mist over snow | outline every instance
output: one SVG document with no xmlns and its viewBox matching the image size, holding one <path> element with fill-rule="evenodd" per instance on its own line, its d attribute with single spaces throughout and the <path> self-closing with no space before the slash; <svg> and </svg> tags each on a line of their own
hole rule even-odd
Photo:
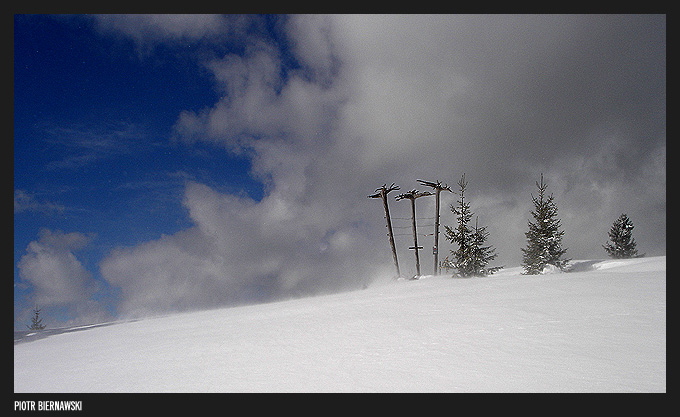
<svg viewBox="0 0 680 417">
<path fill-rule="evenodd" d="M 308 15 L 271 18 L 239 16 L 109 15 L 71 17 L 90 24 L 99 38 L 121 40 L 116 46 L 142 63 L 153 62 L 169 50 L 183 57 L 209 79 L 211 103 L 174 112 L 167 136 L 143 147 L 156 178 L 171 178 L 153 150 L 162 149 L 181 161 L 211 161 L 193 171 L 190 163 L 172 171 L 174 187 L 163 202 L 164 206 L 180 205 L 175 218 L 158 209 L 157 223 L 181 224 L 168 232 L 159 225 L 135 228 L 122 222 L 116 230 L 128 240 L 104 242 L 95 228 L 75 230 L 57 222 L 20 249 L 19 285 L 30 286 L 23 318 L 36 302 L 44 307 L 73 307 L 92 299 L 81 320 L 90 322 L 107 315 L 93 291 L 107 287 L 113 318 L 127 318 L 288 299 L 364 288 L 374 281 L 389 280 L 393 266 L 380 202 L 366 197 L 383 184 L 397 183 L 403 192 L 418 187 L 417 178 L 454 185 L 465 172 L 471 209 L 490 233 L 487 243 L 497 248 L 496 265 L 519 266 L 535 184 L 542 172 L 558 207 L 568 258 L 600 260 L 611 223 L 623 212 L 633 220 L 639 251 L 650 256 L 665 255 L 666 203 L 666 16 L 498 15 Z M 198 174 L 219 168 L 206 154 L 246 159 L 246 177 L 263 187 L 261 198 Z M 390 198 L 398 255 L 404 277 L 415 273 L 409 223 L 410 205 Z M 432 236 L 420 237 L 422 272 L 432 271 Z M 442 193 L 441 224 L 452 225 L 455 219 L 449 208 L 458 196 Z M 121 156 L 103 147 L 86 154 L 85 140 L 78 141 L 81 156 L 96 155 L 98 161 Z M 100 258 L 85 264 L 80 246 L 104 246 Z M 418 217 L 434 216 L 434 198 L 417 200 Z M 441 260 L 454 248 L 440 235 Z M 55 191 L 41 203 L 63 207 Z M 144 190 L 159 191 L 158 182 L 144 181 Z M 124 156 L 133 155 L 135 147 L 127 141 Z"/>
<path fill-rule="evenodd" d="M 101 263 L 102 274 L 110 283 L 123 289 L 123 301 L 118 308 L 124 313 L 135 313 L 135 309 L 146 308 L 145 313 L 182 310 L 198 307 L 212 307 L 220 305 L 268 300 L 273 294 L 306 295 L 329 289 L 347 289 L 365 284 L 380 267 L 362 260 L 362 253 L 372 250 L 367 234 L 356 228 L 337 232 L 328 229 L 328 222 L 317 218 L 315 210 L 293 209 L 285 199 L 270 195 L 259 202 L 219 193 L 202 184 L 190 183 L 187 187 L 185 203 L 196 226 L 173 235 L 133 247 L 115 250 Z M 354 271 L 356 275 L 350 280 L 346 279 Z"/>
<path fill-rule="evenodd" d="M 362 290 L 262 304 L 169 315 L 115 323 L 15 335 L 14 356 L 14 393 L 155 392 L 626 392 L 666 392 L 666 256 L 635 259 L 574 261 L 572 272 L 528 276 L 520 274 L 522 268 L 510 268 L 486 278 L 454 279 L 442 276 L 424 276 L 420 280 L 382 281 Z"/>
</svg>

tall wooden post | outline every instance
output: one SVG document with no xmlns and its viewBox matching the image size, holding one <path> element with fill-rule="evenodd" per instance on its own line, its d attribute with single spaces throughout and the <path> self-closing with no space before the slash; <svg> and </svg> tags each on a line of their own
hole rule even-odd
<svg viewBox="0 0 680 417">
<path fill-rule="evenodd" d="M 412 221 L 412 225 L 414 242 L 414 246 L 409 248 L 415 250 L 416 268 L 416 275 L 419 276 L 421 275 L 420 270 L 419 253 L 419 249 L 422 249 L 422 247 L 418 246 L 417 238 L 416 219 L 415 200 L 420 197 L 425 196 L 432 195 L 432 193 L 426 191 L 424 192 L 418 192 L 417 190 L 413 190 L 406 193 L 401 194 L 396 197 L 397 200 L 406 199 L 411 200 Z"/>
<path fill-rule="evenodd" d="M 387 199 L 387 195 L 390 191 L 399 190 L 399 186 L 396 187 L 394 183 L 389 187 L 387 187 L 386 184 L 376 190 L 376 193 L 367 197 L 372 198 L 381 198 L 383 202 L 384 209 L 386 221 L 386 226 L 388 230 L 388 235 L 395 267 L 396 268 L 397 278 L 400 277 L 400 270 L 399 266 L 394 238 L 389 210 Z"/>
<path fill-rule="evenodd" d="M 416 180 L 423 185 L 431 187 L 435 189 L 436 206 L 435 211 L 435 215 L 434 244 L 433 248 L 434 264 L 434 274 L 439 276 L 440 270 L 438 262 L 438 245 L 440 210 L 440 194 L 442 190 L 453 192 L 447 185 L 442 185 L 439 181 L 433 182 L 421 180 Z"/>
<path fill-rule="evenodd" d="M 408 249 L 413 249 L 415 253 L 416 267 L 416 275 L 419 276 L 421 275 L 420 270 L 419 251 L 422 247 L 418 247 L 417 235 L 416 224 L 415 201 L 415 197 L 410 199 L 411 204 L 412 218 L 412 224 L 413 236 L 414 246 Z"/>
</svg>

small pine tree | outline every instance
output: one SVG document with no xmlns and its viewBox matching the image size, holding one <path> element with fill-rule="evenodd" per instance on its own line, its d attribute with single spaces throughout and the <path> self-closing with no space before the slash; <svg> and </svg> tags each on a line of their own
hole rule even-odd
<svg viewBox="0 0 680 417">
<path fill-rule="evenodd" d="M 529 231 L 525 233 L 528 241 L 527 247 L 522 249 L 523 253 L 523 261 L 522 265 L 526 274 L 540 274 L 546 265 L 554 265 L 563 271 L 570 259 L 560 259 L 567 251 L 561 248 L 561 241 L 564 231 L 560 231 L 560 221 L 557 217 L 557 208 L 552 194 L 546 197 L 545 192 L 548 185 L 544 183 L 542 173 L 540 183 L 536 182 L 539 192 L 538 197 L 531 196 L 536 209 L 530 212 L 536 222 L 528 221 Z"/>
<path fill-rule="evenodd" d="M 635 240 L 632 236 L 632 231 L 634 227 L 632 221 L 628 218 L 626 214 L 621 214 L 617 220 L 613 224 L 609 232 L 609 239 L 612 242 L 602 246 L 606 250 L 610 257 L 619 259 L 626 258 L 632 258 L 639 257 Z"/>
<path fill-rule="evenodd" d="M 473 230 L 470 257 L 471 270 L 473 270 L 473 275 L 480 276 L 486 276 L 494 273 L 503 268 L 502 266 L 486 268 L 486 265 L 491 261 L 497 257 L 495 250 L 492 246 L 483 246 L 490 233 L 486 231 L 486 227 L 478 227 L 478 218 L 476 218 L 475 227 Z"/>
<path fill-rule="evenodd" d="M 26 326 L 31 330 L 42 330 L 47 326 L 43 324 L 42 323 L 42 319 L 39 317 L 41 309 L 34 308 L 34 315 L 32 319 L 32 323 L 31 326 Z"/>
<path fill-rule="evenodd" d="M 458 244 L 458 249 L 450 252 L 454 260 L 449 260 L 448 256 L 442 263 L 442 266 L 447 269 L 454 268 L 458 270 L 458 275 L 463 277 L 476 276 L 485 276 L 493 273 L 503 267 L 486 268 L 487 264 L 496 257 L 495 249 L 490 246 L 483 246 L 489 234 L 484 227 L 479 227 L 476 220 L 475 228 L 471 229 L 468 225 L 471 219 L 473 214 L 470 209 L 470 204 L 465 201 L 464 193 L 467 186 L 465 179 L 465 173 L 458 183 L 460 190 L 459 195 L 458 206 L 451 205 L 451 211 L 456 215 L 457 221 L 457 228 L 451 228 L 445 225 L 445 237 L 453 243 Z"/>
</svg>

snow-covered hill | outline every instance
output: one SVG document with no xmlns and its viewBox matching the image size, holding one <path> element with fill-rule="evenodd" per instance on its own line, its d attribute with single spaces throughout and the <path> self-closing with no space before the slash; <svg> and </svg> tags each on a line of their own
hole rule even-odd
<svg viewBox="0 0 680 417">
<path fill-rule="evenodd" d="M 274 303 L 181 314 L 69 331 L 14 345 L 14 392 L 439 392 L 666 392 L 666 256 L 623 260 L 575 262 L 574 272 L 523 277 L 519 268 L 508 269 L 488 278 L 454 279 L 447 277 L 424 277 L 419 281 L 377 282 L 365 290 Z"/>
</svg>

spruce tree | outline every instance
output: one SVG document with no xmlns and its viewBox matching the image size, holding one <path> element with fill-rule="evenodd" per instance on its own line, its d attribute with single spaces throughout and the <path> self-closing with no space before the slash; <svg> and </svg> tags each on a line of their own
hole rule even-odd
<svg viewBox="0 0 680 417">
<path fill-rule="evenodd" d="M 560 221 L 557 217 L 557 209 L 553 195 L 546 196 L 545 192 L 547 187 L 543 180 L 542 173 L 540 183 L 536 182 L 539 192 L 537 197 L 531 196 L 535 207 L 531 214 L 535 220 L 534 222 L 528 221 L 529 231 L 525 233 L 528 242 L 527 247 L 522 249 L 523 253 L 523 261 L 522 265 L 526 274 L 540 274 L 546 265 L 553 265 L 564 271 L 569 259 L 560 259 L 567 251 L 561 247 L 561 241 L 565 231 L 560 231 Z"/>
<path fill-rule="evenodd" d="M 491 246 L 483 246 L 490 233 L 486 231 L 486 227 L 478 227 L 478 218 L 476 218 L 475 226 L 473 230 L 470 257 L 471 270 L 473 271 L 473 275 L 480 276 L 486 276 L 494 273 L 503 268 L 502 266 L 486 268 L 489 262 L 496 258 L 495 248 Z"/>
<path fill-rule="evenodd" d="M 487 232 L 485 227 L 479 227 L 476 222 L 474 230 L 468 226 L 473 214 L 470 208 L 470 204 L 465 199 L 464 193 L 468 184 L 465 179 L 464 173 L 458 183 L 460 189 L 458 206 L 450 205 L 451 211 L 456 215 L 457 225 L 454 229 L 444 225 L 446 231 L 445 238 L 458 245 L 458 250 L 451 250 L 452 260 L 447 257 L 442 266 L 447 269 L 454 268 L 458 270 L 458 275 L 463 277 L 476 276 L 484 276 L 497 271 L 501 267 L 486 268 L 487 263 L 496 257 L 495 250 L 490 246 L 483 246 L 488 236 Z"/>
<path fill-rule="evenodd" d="M 445 237 L 453 243 L 458 244 L 458 249 L 451 252 L 453 259 L 451 262 L 451 266 L 459 270 L 459 275 L 464 276 L 469 276 L 473 273 L 469 264 L 472 239 L 472 230 L 467 226 L 472 216 L 469 203 L 465 201 L 464 193 L 467 186 L 464 173 L 458 183 L 460 190 L 459 194 L 458 207 L 451 204 L 450 209 L 456 215 L 457 225 L 454 229 L 445 225 Z"/>
<path fill-rule="evenodd" d="M 610 257 L 619 259 L 624 258 L 632 258 L 640 256 L 636 248 L 636 244 L 635 240 L 632 236 L 632 231 L 634 227 L 632 221 L 628 218 L 626 214 L 621 214 L 612 226 L 609 232 L 609 239 L 612 242 L 602 246 L 606 250 Z"/>
<path fill-rule="evenodd" d="M 42 330 L 47 326 L 43 324 L 42 325 L 42 320 L 39 316 L 41 309 L 34 308 L 34 315 L 32 319 L 32 323 L 31 326 L 26 326 L 31 330 Z"/>
</svg>

